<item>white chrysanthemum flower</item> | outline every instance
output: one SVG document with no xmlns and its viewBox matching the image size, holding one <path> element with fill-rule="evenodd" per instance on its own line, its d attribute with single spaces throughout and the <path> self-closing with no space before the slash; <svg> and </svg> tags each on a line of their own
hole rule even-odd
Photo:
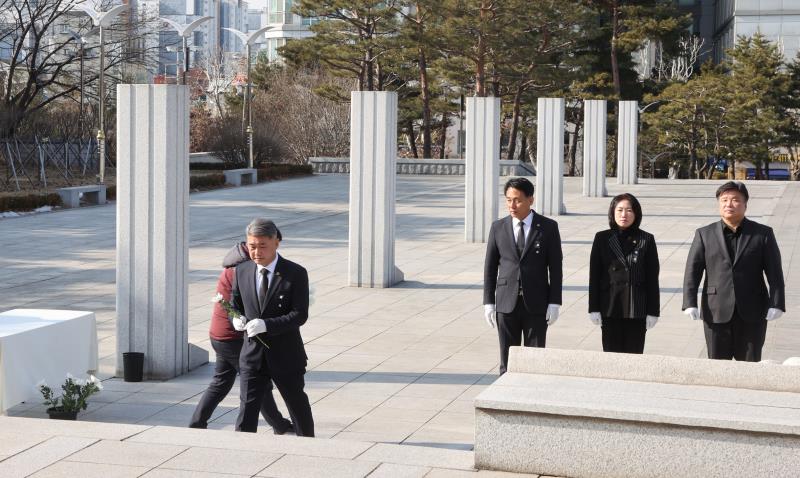
<svg viewBox="0 0 800 478">
<path fill-rule="evenodd" d="M 216 295 L 211 299 L 212 303 L 219 303 L 223 301 L 224 299 L 221 293 L 216 293 Z"/>
<path fill-rule="evenodd" d="M 90 374 L 89 382 L 93 383 L 99 390 L 102 390 L 103 388 L 102 382 L 95 376 Z"/>
</svg>

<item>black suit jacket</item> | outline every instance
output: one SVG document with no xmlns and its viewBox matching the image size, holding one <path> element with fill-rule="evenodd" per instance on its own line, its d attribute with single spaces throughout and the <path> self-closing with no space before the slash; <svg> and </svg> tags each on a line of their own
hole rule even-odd
<svg viewBox="0 0 800 478">
<path fill-rule="evenodd" d="M 600 312 L 603 317 L 624 318 L 643 318 L 648 315 L 659 317 L 660 307 L 659 284 L 659 262 L 656 244 L 653 235 L 642 230 L 632 231 L 628 237 L 633 248 L 629 254 L 625 255 L 616 231 L 610 229 L 597 233 L 594 239 L 590 259 L 589 304 L 589 312 Z"/>
<path fill-rule="evenodd" d="M 545 314 L 548 304 L 562 304 L 562 256 L 561 241 L 557 223 L 553 220 L 538 214 L 534 213 L 526 244 L 521 256 L 517 253 L 512 217 L 507 216 L 494 222 L 491 226 L 487 246 L 484 275 L 484 304 L 496 304 L 496 310 L 501 313 L 512 313 L 516 305 L 521 280 L 525 309 L 532 314 Z"/>
<path fill-rule="evenodd" d="M 705 279 L 702 292 L 701 311 L 703 319 L 710 323 L 725 323 L 731 320 L 735 308 L 744 321 L 754 322 L 764 320 L 768 308 L 777 308 L 785 311 L 784 281 L 779 251 L 772 228 L 744 218 L 740 226 L 741 232 L 734 260 L 731 262 L 723 234 L 722 225 L 719 221 L 697 229 L 686 263 L 683 291 L 683 309 L 697 306 L 697 295 L 701 279 L 705 271 Z M 764 279 L 770 284 L 768 290 Z"/>
<path fill-rule="evenodd" d="M 256 286 L 257 265 L 251 260 L 239 264 L 235 271 L 235 282 L 232 292 L 233 305 L 249 319 L 261 318 L 266 322 L 267 331 L 259 336 L 270 348 L 266 348 L 254 338 L 245 338 L 239 362 L 259 371 L 265 360 L 271 374 L 291 374 L 304 372 L 307 364 L 307 357 L 299 328 L 305 323 L 308 317 L 309 297 L 309 285 L 307 271 L 301 266 L 284 258 L 279 256 L 267 293 L 267 298 L 263 308 L 259 307 Z"/>
</svg>

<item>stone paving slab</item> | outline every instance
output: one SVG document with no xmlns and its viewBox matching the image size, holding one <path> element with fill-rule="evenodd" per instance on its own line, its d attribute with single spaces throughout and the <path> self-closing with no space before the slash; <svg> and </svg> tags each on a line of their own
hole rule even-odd
<svg viewBox="0 0 800 478">
<path fill-rule="evenodd" d="M 147 443 L 140 443 L 129 441 L 102 440 L 68 457 L 68 461 L 95 463 L 129 466 L 143 466 L 150 468 L 158 466 L 185 451 L 187 447 L 181 446 Z"/>
<path fill-rule="evenodd" d="M 97 441 L 93 438 L 73 437 L 56 436 L 40 443 L 26 450 L 11 456 L 0 462 L 0 476 L 5 478 L 26 477 L 63 459 Z"/>
<path fill-rule="evenodd" d="M 362 478 L 370 474 L 380 464 L 375 462 L 356 461 L 332 458 L 287 455 L 257 474 L 258 477 L 283 478 L 295 478 L 301 473 L 303 477 L 312 478 Z"/>
<path fill-rule="evenodd" d="M 360 460 L 365 460 L 377 462 L 384 462 L 407 465 L 467 470 L 473 470 L 473 452 L 430 447 L 407 446 L 384 443 L 378 443 L 357 458 Z"/>
<path fill-rule="evenodd" d="M 204 430 L 196 429 L 165 427 L 160 426 L 151 428 L 131 438 L 132 442 L 160 445 L 174 445 L 186 447 L 216 447 L 259 452 L 289 454 L 329 458 L 352 459 L 366 451 L 372 443 L 343 440 L 336 440 L 316 439 L 288 436 L 279 437 L 264 433 L 258 434 L 258 440 L 254 440 L 252 435 L 226 431 L 215 431 L 215 440 L 210 442 L 208 433 Z"/>
<path fill-rule="evenodd" d="M 235 474 L 249 476 L 255 475 L 280 459 L 282 455 L 278 453 L 267 453 L 255 451 L 192 447 L 188 449 L 179 455 L 160 465 L 160 468 L 226 474 Z"/>
</svg>

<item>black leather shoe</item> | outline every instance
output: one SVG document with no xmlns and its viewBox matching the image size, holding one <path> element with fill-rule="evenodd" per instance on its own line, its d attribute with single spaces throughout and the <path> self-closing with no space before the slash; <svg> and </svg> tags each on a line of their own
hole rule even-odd
<svg viewBox="0 0 800 478">
<path fill-rule="evenodd" d="M 274 434 L 277 435 L 283 435 L 287 432 L 294 429 L 293 425 L 292 424 L 289 420 L 284 419 L 284 420 L 280 425 L 276 426 L 273 427 Z"/>
</svg>

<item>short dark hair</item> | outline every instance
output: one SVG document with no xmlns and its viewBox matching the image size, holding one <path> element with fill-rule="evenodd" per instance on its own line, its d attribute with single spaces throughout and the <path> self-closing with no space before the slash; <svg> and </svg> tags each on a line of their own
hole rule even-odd
<svg viewBox="0 0 800 478">
<path fill-rule="evenodd" d="M 250 236 L 276 238 L 280 241 L 283 239 L 281 233 L 273 221 L 262 218 L 254 218 L 246 229 L 246 235 Z"/>
<path fill-rule="evenodd" d="M 504 189 L 504 196 L 509 188 L 513 188 L 518 190 L 524 193 L 526 197 L 533 197 L 534 193 L 534 186 L 528 179 L 521 177 L 517 178 L 512 178 L 508 180 L 505 184 Z"/>
<path fill-rule="evenodd" d="M 745 203 L 749 201 L 749 194 L 747 189 L 744 183 L 739 181 L 728 181 L 719 187 L 716 192 L 716 198 L 718 199 L 724 193 L 730 191 L 737 191 L 743 195 L 745 199 Z"/>
<path fill-rule="evenodd" d="M 632 194 L 626 193 L 615 196 L 612 200 L 608 212 L 609 225 L 611 229 L 618 229 L 619 227 L 616 223 L 615 218 L 615 214 L 614 212 L 616 207 L 621 201 L 625 200 L 629 201 L 633 210 L 635 217 L 633 224 L 629 227 L 633 229 L 638 229 L 642 220 L 642 209 L 638 200 Z"/>
</svg>

